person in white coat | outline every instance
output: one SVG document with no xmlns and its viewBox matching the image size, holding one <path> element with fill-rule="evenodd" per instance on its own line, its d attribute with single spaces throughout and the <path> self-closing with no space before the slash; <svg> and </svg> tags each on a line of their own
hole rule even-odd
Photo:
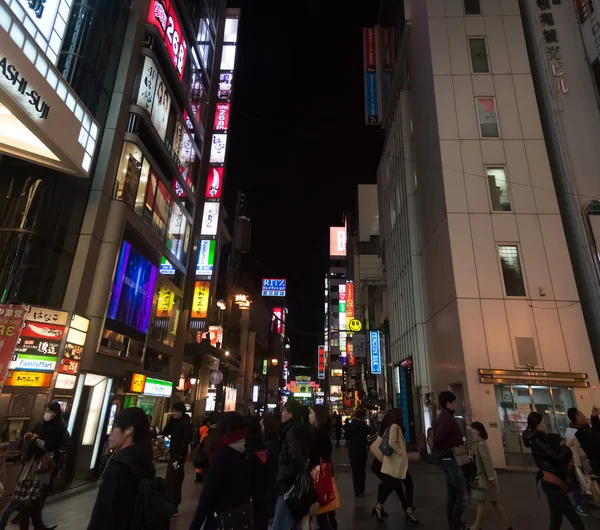
<svg viewBox="0 0 600 530">
<path fill-rule="evenodd" d="M 379 490 L 378 497 L 378 502 L 373 510 L 373 514 L 377 516 L 378 520 L 382 520 L 383 503 L 392 491 L 404 487 L 405 493 L 405 502 L 403 502 L 403 508 L 405 512 L 407 522 L 419 524 L 415 514 L 416 509 L 413 504 L 414 494 L 413 481 L 408 469 L 408 455 L 406 450 L 406 446 L 403 434 L 403 414 L 401 409 L 394 409 L 390 415 L 390 425 L 384 434 L 384 438 L 388 436 L 389 446 L 393 449 L 393 453 L 389 456 L 382 455 L 383 461 L 381 471 L 382 479 L 382 486 Z"/>
<path fill-rule="evenodd" d="M 505 511 L 499 500 L 497 479 L 488 445 L 486 441 L 488 437 L 487 431 L 481 422 L 473 422 L 471 426 L 473 433 L 473 457 L 477 470 L 477 474 L 472 487 L 472 498 L 477 501 L 477 512 L 475 522 L 471 525 L 470 530 L 480 530 L 480 526 L 483 516 L 486 502 L 490 502 L 494 508 L 505 529 L 512 530 L 512 528 Z"/>
</svg>

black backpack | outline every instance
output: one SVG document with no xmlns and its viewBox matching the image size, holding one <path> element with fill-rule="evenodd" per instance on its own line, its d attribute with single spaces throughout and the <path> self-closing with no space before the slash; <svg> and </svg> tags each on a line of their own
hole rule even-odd
<svg viewBox="0 0 600 530">
<path fill-rule="evenodd" d="M 138 468 L 125 460 L 122 462 L 127 465 L 139 480 L 138 490 L 133 513 L 129 526 L 130 530 L 168 530 L 170 525 L 170 520 L 177 511 L 173 497 L 164 479 L 155 475 L 148 477 L 142 477 Z"/>
</svg>

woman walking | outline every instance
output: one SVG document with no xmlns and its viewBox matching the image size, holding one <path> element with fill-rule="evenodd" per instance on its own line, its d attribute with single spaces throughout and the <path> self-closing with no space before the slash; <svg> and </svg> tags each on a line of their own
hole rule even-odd
<svg viewBox="0 0 600 530">
<path fill-rule="evenodd" d="M 328 410 L 324 405 L 315 405 L 310 410 L 309 420 L 313 428 L 313 433 L 311 451 L 311 463 L 313 468 L 321 464 L 321 460 L 325 463 L 331 464 L 333 448 L 330 435 L 330 422 Z M 332 530 L 328 513 L 317 515 L 316 519 L 320 530 Z"/>
<path fill-rule="evenodd" d="M 406 515 L 406 521 L 415 524 L 419 524 L 415 514 L 416 509 L 413 504 L 414 490 L 413 481 L 408 469 L 408 456 L 402 429 L 403 423 L 403 414 L 401 409 L 394 409 L 389 416 L 388 440 L 393 452 L 390 456 L 382 455 L 383 460 L 381 470 L 382 483 L 378 493 L 378 502 L 371 513 L 380 521 L 384 519 L 383 504 L 392 491 L 396 491 L 402 503 L 402 507 Z M 404 486 L 404 499 L 401 495 L 401 491 Z"/>
<path fill-rule="evenodd" d="M 538 478 L 541 482 L 542 488 L 547 497 L 550 511 L 550 530 L 560 530 L 562 524 L 563 516 L 567 518 L 575 530 L 584 530 L 584 526 L 567 494 L 568 488 L 565 481 L 569 468 L 569 464 L 572 458 L 572 452 L 556 434 L 550 435 L 546 434 L 547 427 L 541 414 L 532 411 L 528 417 L 528 426 L 523 435 L 524 445 L 531 450 L 535 463 L 539 469 Z"/>
<path fill-rule="evenodd" d="M 34 530 L 46 530 L 42 516 L 43 504 L 53 476 L 53 470 L 59 458 L 59 453 L 63 439 L 65 428 L 62 418 L 61 406 L 57 401 L 48 405 L 45 412 L 43 421 L 34 428 L 33 432 L 26 433 L 24 437 L 25 444 L 24 448 L 25 462 L 15 490 L 14 499 L 20 503 L 19 522 L 20 530 L 28 530 L 30 517 L 33 524 Z"/>
<path fill-rule="evenodd" d="M 472 489 L 472 498 L 477 501 L 477 510 L 476 519 L 469 529 L 474 530 L 481 530 L 480 527 L 485 509 L 485 503 L 490 502 L 494 508 L 504 528 L 508 530 L 513 530 L 505 511 L 499 501 L 497 480 L 493 465 L 489 448 L 487 444 L 488 434 L 482 423 L 478 422 L 472 422 L 473 440 L 473 449 L 474 461 L 476 465 L 477 472 Z"/>
</svg>

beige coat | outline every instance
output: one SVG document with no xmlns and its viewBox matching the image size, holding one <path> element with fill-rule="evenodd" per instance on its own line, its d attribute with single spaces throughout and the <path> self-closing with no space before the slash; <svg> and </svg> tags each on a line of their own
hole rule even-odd
<svg viewBox="0 0 600 530">
<path fill-rule="evenodd" d="M 477 470 L 477 474 L 472 487 L 472 497 L 476 500 L 483 502 L 494 502 L 498 501 L 498 489 L 495 471 L 488 445 L 476 432 L 473 432 L 473 446 L 472 450 Z"/>
<path fill-rule="evenodd" d="M 389 436 L 389 444 L 395 452 L 390 457 L 384 456 L 381 472 L 398 479 L 404 480 L 408 471 L 408 458 L 405 441 L 400 427 L 396 424 L 392 424 L 390 427 Z"/>
</svg>

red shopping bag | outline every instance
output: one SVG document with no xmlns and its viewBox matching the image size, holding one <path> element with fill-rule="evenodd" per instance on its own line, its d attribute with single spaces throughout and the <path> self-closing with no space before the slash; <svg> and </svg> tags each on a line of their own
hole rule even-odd
<svg viewBox="0 0 600 530">
<path fill-rule="evenodd" d="M 335 497 L 335 493 L 330 463 L 325 463 L 323 459 L 321 459 L 320 466 L 315 467 L 314 474 L 314 484 L 320 506 L 324 506 L 330 503 Z"/>
</svg>

